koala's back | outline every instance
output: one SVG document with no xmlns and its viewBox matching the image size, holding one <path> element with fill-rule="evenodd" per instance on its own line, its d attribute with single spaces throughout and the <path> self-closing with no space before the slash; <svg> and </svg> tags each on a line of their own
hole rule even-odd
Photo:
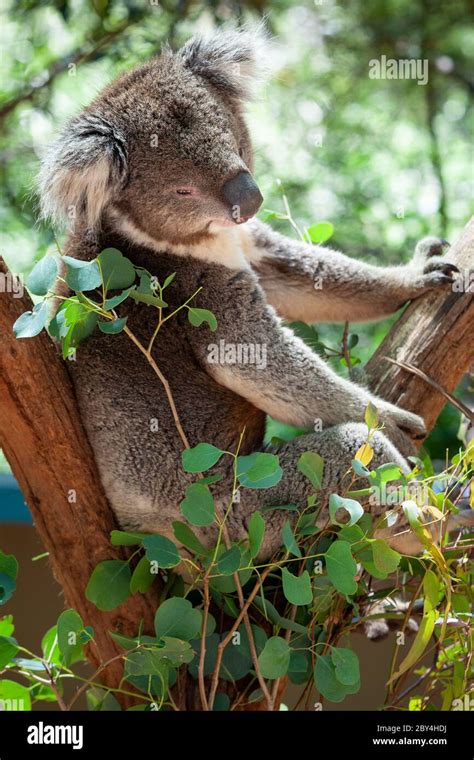
<svg viewBox="0 0 474 760">
<path fill-rule="evenodd" d="M 70 363 L 70 372 L 74 383 L 83 421 L 95 455 L 103 485 L 121 525 L 127 528 L 166 531 L 177 516 L 178 503 L 184 498 L 185 487 L 196 478 L 183 473 L 180 456 L 185 446 L 179 436 L 163 386 L 147 360 L 124 332 L 116 336 L 105 335 L 97 331 L 78 348 L 76 361 Z M 165 323 L 157 334 L 153 357 L 169 383 L 179 417 L 191 447 L 204 440 L 228 450 L 235 450 L 244 426 L 247 430 L 242 453 L 247 453 L 261 446 L 264 432 L 265 415 L 246 400 L 215 382 L 206 370 L 193 347 L 197 335 L 203 347 L 218 340 L 206 324 L 196 328 L 190 324 L 186 308 Z M 162 282 L 171 272 L 176 272 L 175 281 L 164 291 L 169 313 L 186 301 L 199 287 L 204 287 L 195 304 L 204 307 L 217 295 L 208 291 L 212 286 L 225 301 L 229 270 L 224 267 L 209 267 L 187 258 L 169 254 L 160 255 L 119 240 L 108 239 L 98 244 L 98 250 L 114 244 L 138 266 L 146 268 Z M 157 324 L 158 312 L 154 307 L 132 303 L 129 299 L 123 307 L 128 319 L 127 326 L 146 348 Z M 79 256 L 80 251 L 69 247 L 68 254 Z"/>
</svg>

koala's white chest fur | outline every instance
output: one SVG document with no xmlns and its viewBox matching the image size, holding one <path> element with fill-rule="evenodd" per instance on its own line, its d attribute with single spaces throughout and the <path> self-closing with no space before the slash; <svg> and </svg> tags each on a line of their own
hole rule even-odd
<svg viewBox="0 0 474 760">
<path fill-rule="evenodd" d="M 173 244 L 165 240 L 157 240 L 134 224 L 130 219 L 120 214 L 117 210 L 113 210 L 111 214 L 116 229 L 137 244 L 147 247 L 159 253 L 166 251 L 181 256 L 194 258 L 214 264 L 220 264 L 234 270 L 249 270 L 252 245 L 250 234 L 245 225 L 232 227 L 212 227 L 210 236 L 202 242 L 194 244 Z"/>
</svg>

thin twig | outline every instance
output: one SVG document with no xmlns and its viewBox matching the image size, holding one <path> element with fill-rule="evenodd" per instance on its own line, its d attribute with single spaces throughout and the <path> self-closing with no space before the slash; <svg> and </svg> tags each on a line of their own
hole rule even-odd
<svg viewBox="0 0 474 760">
<path fill-rule="evenodd" d="M 408 371 L 424 380 L 428 384 L 440 393 L 456 408 L 474 424 L 474 413 L 461 401 L 455 397 L 428 375 L 418 368 L 405 362 L 397 360 L 384 355 L 383 359 Z"/>
<path fill-rule="evenodd" d="M 190 445 L 182 427 L 170 387 L 168 382 L 151 355 L 144 347 L 128 327 L 124 326 L 124 331 L 146 358 L 154 371 L 157 375 L 164 388 L 172 413 L 175 424 L 185 448 L 189 449 Z"/>
<path fill-rule="evenodd" d="M 202 705 L 204 711 L 209 711 L 209 705 L 206 694 L 204 676 L 204 670 L 206 651 L 206 636 L 210 602 L 209 597 L 209 578 L 206 572 L 204 579 L 204 604 L 202 628 L 200 651 L 200 656 L 198 672 L 199 692 Z"/>
</svg>

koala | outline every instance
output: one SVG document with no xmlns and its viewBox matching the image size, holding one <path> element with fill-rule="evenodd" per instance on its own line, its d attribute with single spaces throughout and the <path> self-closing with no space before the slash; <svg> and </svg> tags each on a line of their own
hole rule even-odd
<svg viewBox="0 0 474 760">
<path fill-rule="evenodd" d="M 178 273 L 165 294 L 172 311 L 200 289 L 192 305 L 210 309 L 217 318 L 217 332 L 190 325 L 183 310 L 162 325 L 152 355 L 168 382 L 184 430 L 191 446 L 203 441 L 228 451 L 236 451 L 242 432 L 241 455 L 263 450 L 266 416 L 313 431 L 316 418 L 324 424 L 321 432 L 310 432 L 275 448 L 284 472 L 280 483 L 268 490 L 242 489 L 227 518 L 231 540 L 245 539 L 250 516 L 264 505 L 306 504 L 312 486 L 296 467 L 303 451 L 319 452 L 325 463 L 321 500 L 339 489 L 356 451 L 368 438 L 363 416 L 369 401 L 377 408 L 385 432 L 376 432 L 371 441 L 375 453 L 374 466 L 390 461 L 409 471 L 404 454 L 409 440 L 426 434 L 422 418 L 389 403 L 337 374 L 283 323 L 294 320 L 344 322 L 374 320 L 392 314 L 406 302 L 451 283 L 457 268 L 443 257 L 444 241 L 430 237 L 418 244 L 412 261 L 402 266 L 377 267 L 328 248 L 291 240 L 254 218 L 263 200 L 253 175 L 252 143 L 244 119 L 244 106 L 260 67 L 260 40 L 249 32 L 223 32 L 209 38 L 192 38 L 177 53 L 166 47 L 160 55 L 118 78 L 67 126 L 44 158 L 40 176 L 40 191 L 44 215 L 55 220 L 72 217 L 64 252 L 81 260 L 91 260 L 105 247 L 114 247 L 162 281 L 172 272 Z M 184 472 L 180 461 L 183 448 L 163 386 L 127 335 L 107 336 L 97 332 L 87 339 L 69 368 L 86 430 L 92 446 L 105 492 L 122 529 L 172 535 L 172 522 L 180 517 L 180 503 L 194 476 Z M 210 347 L 221 342 L 226 346 L 265 347 L 265 364 L 210 361 Z M 156 310 L 137 303 L 127 308 L 129 329 L 147 346 L 157 324 Z M 282 526 L 295 512 L 265 510 L 266 534 L 260 557 L 266 559 L 280 547 Z M 223 476 L 212 488 L 218 507 L 227 506 L 231 492 L 230 464 L 216 466 Z M 200 539 L 208 545 L 215 539 L 214 527 L 200 528 Z M 393 546 L 404 549 L 401 538 L 393 537 Z"/>
</svg>

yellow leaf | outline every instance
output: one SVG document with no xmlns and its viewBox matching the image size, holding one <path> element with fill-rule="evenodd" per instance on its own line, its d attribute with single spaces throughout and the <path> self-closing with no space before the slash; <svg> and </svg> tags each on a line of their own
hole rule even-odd
<svg viewBox="0 0 474 760">
<path fill-rule="evenodd" d="M 365 466 L 369 464 L 373 458 L 374 454 L 374 450 L 372 448 L 368 443 L 364 443 L 357 451 L 354 458 L 359 461 Z"/>
<path fill-rule="evenodd" d="M 365 421 L 369 430 L 376 428 L 378 421 L 378 411 L 376 407 L 370 402 L 369 402 L 365 411 Z"/>
</svg>

